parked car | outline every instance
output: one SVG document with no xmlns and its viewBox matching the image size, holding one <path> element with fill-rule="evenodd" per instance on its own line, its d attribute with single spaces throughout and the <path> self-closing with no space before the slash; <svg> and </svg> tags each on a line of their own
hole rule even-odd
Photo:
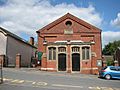
<svg viewBox="0 0 120 90">
<path fill-rule="evenodd" d="M 120 79 L 120 66 L 107 66 L 103 68 L 99 71 L 99 76 L 108 80 L 113 78 L 118 79 Z"/>
</svg>

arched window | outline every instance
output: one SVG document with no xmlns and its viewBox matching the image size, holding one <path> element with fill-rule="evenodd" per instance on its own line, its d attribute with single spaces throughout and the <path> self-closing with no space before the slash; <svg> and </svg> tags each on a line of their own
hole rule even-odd
<svg viewBox="0 0 120 90">
<path fill-rule="evenodd" d="M 64 47 L 59 47 L 58 50 L 59 54 L 61 51 L 61 53 L 65 53 L 66 52 L 66 48 Z"/>
<path fill-rule="evenodd" d="M 48 48 L 49 54 L 48 59 L 51 60 L 56 60 L 56 48 L 54 47 L 50 47 Z"/>
<path fill-rule="evenodd" d="M 82 47 L 82 58 L 83 60 L 90 59 L 90 47 Z"/>
<path fill-rule="evenodd" d="M 80 48 L 78 47 L 72 47 L 72 52 L 78 52 L 79 53 L 80 52 Z"/>
</svg>

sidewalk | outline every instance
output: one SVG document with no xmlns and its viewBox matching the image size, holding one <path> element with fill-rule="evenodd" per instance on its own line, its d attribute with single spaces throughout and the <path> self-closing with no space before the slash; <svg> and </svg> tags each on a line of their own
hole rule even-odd
<svg viewBox="0 0 120 90">
<path fill-rule="evenodd" d="M 68 76 L 81 77 L 94 77 L 98 78 L 98 75 L 87 74 L 73 73 L 61 72 L 63 71 L 59 72 L 56 72 L 44 71 L 39 70 L 39 68 L 3 68 L 3 71 L 8 71 L 21 72 L 31 73 L 38 74 L 51 75 L 61 76 L 65 75 L 63 76 Z"/>
</svg>

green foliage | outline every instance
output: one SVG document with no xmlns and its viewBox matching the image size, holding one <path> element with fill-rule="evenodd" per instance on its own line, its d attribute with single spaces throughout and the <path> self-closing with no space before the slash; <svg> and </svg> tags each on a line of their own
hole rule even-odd
<svg viewBox="0 0 120 90">
<path fill-rule="evenodd" d="M 114 65 L 114 61 L 112 60 L 106 60 L 107 66 L 109 66 Z"/>
<path fill-rule="evenodd" d="M 103 49 L 102 54 L 105 55 L 113 55 L 117 48 L 120 47 L 120 40 L 116 41 L 115 41 L 111 43 L 111 41 L 109 44 L 105 45 L 105 47 Z"/>
</svg>

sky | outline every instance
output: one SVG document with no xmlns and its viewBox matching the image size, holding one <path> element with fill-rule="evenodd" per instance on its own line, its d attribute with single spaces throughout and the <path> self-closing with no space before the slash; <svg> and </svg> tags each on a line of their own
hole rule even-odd
<svg viewBox="0 0 120 90">
<path fill-rule="evenodd" d="M 101 29 L 102 31 L 102 47 L 103 47 L 110 42 L 112 42 L 115 40 L 120 40 L 120 0 L 0 0 L 0 26 L 19 36 L 28 41 L 31 36 L 35 38 L 37 38 L 37 36 L 36 31 L 41 28 L 45 26 L 55 20 L 59 18 L 69 12 L 70 13 L 75 16 L 97 27 Z"/>
</svg>

